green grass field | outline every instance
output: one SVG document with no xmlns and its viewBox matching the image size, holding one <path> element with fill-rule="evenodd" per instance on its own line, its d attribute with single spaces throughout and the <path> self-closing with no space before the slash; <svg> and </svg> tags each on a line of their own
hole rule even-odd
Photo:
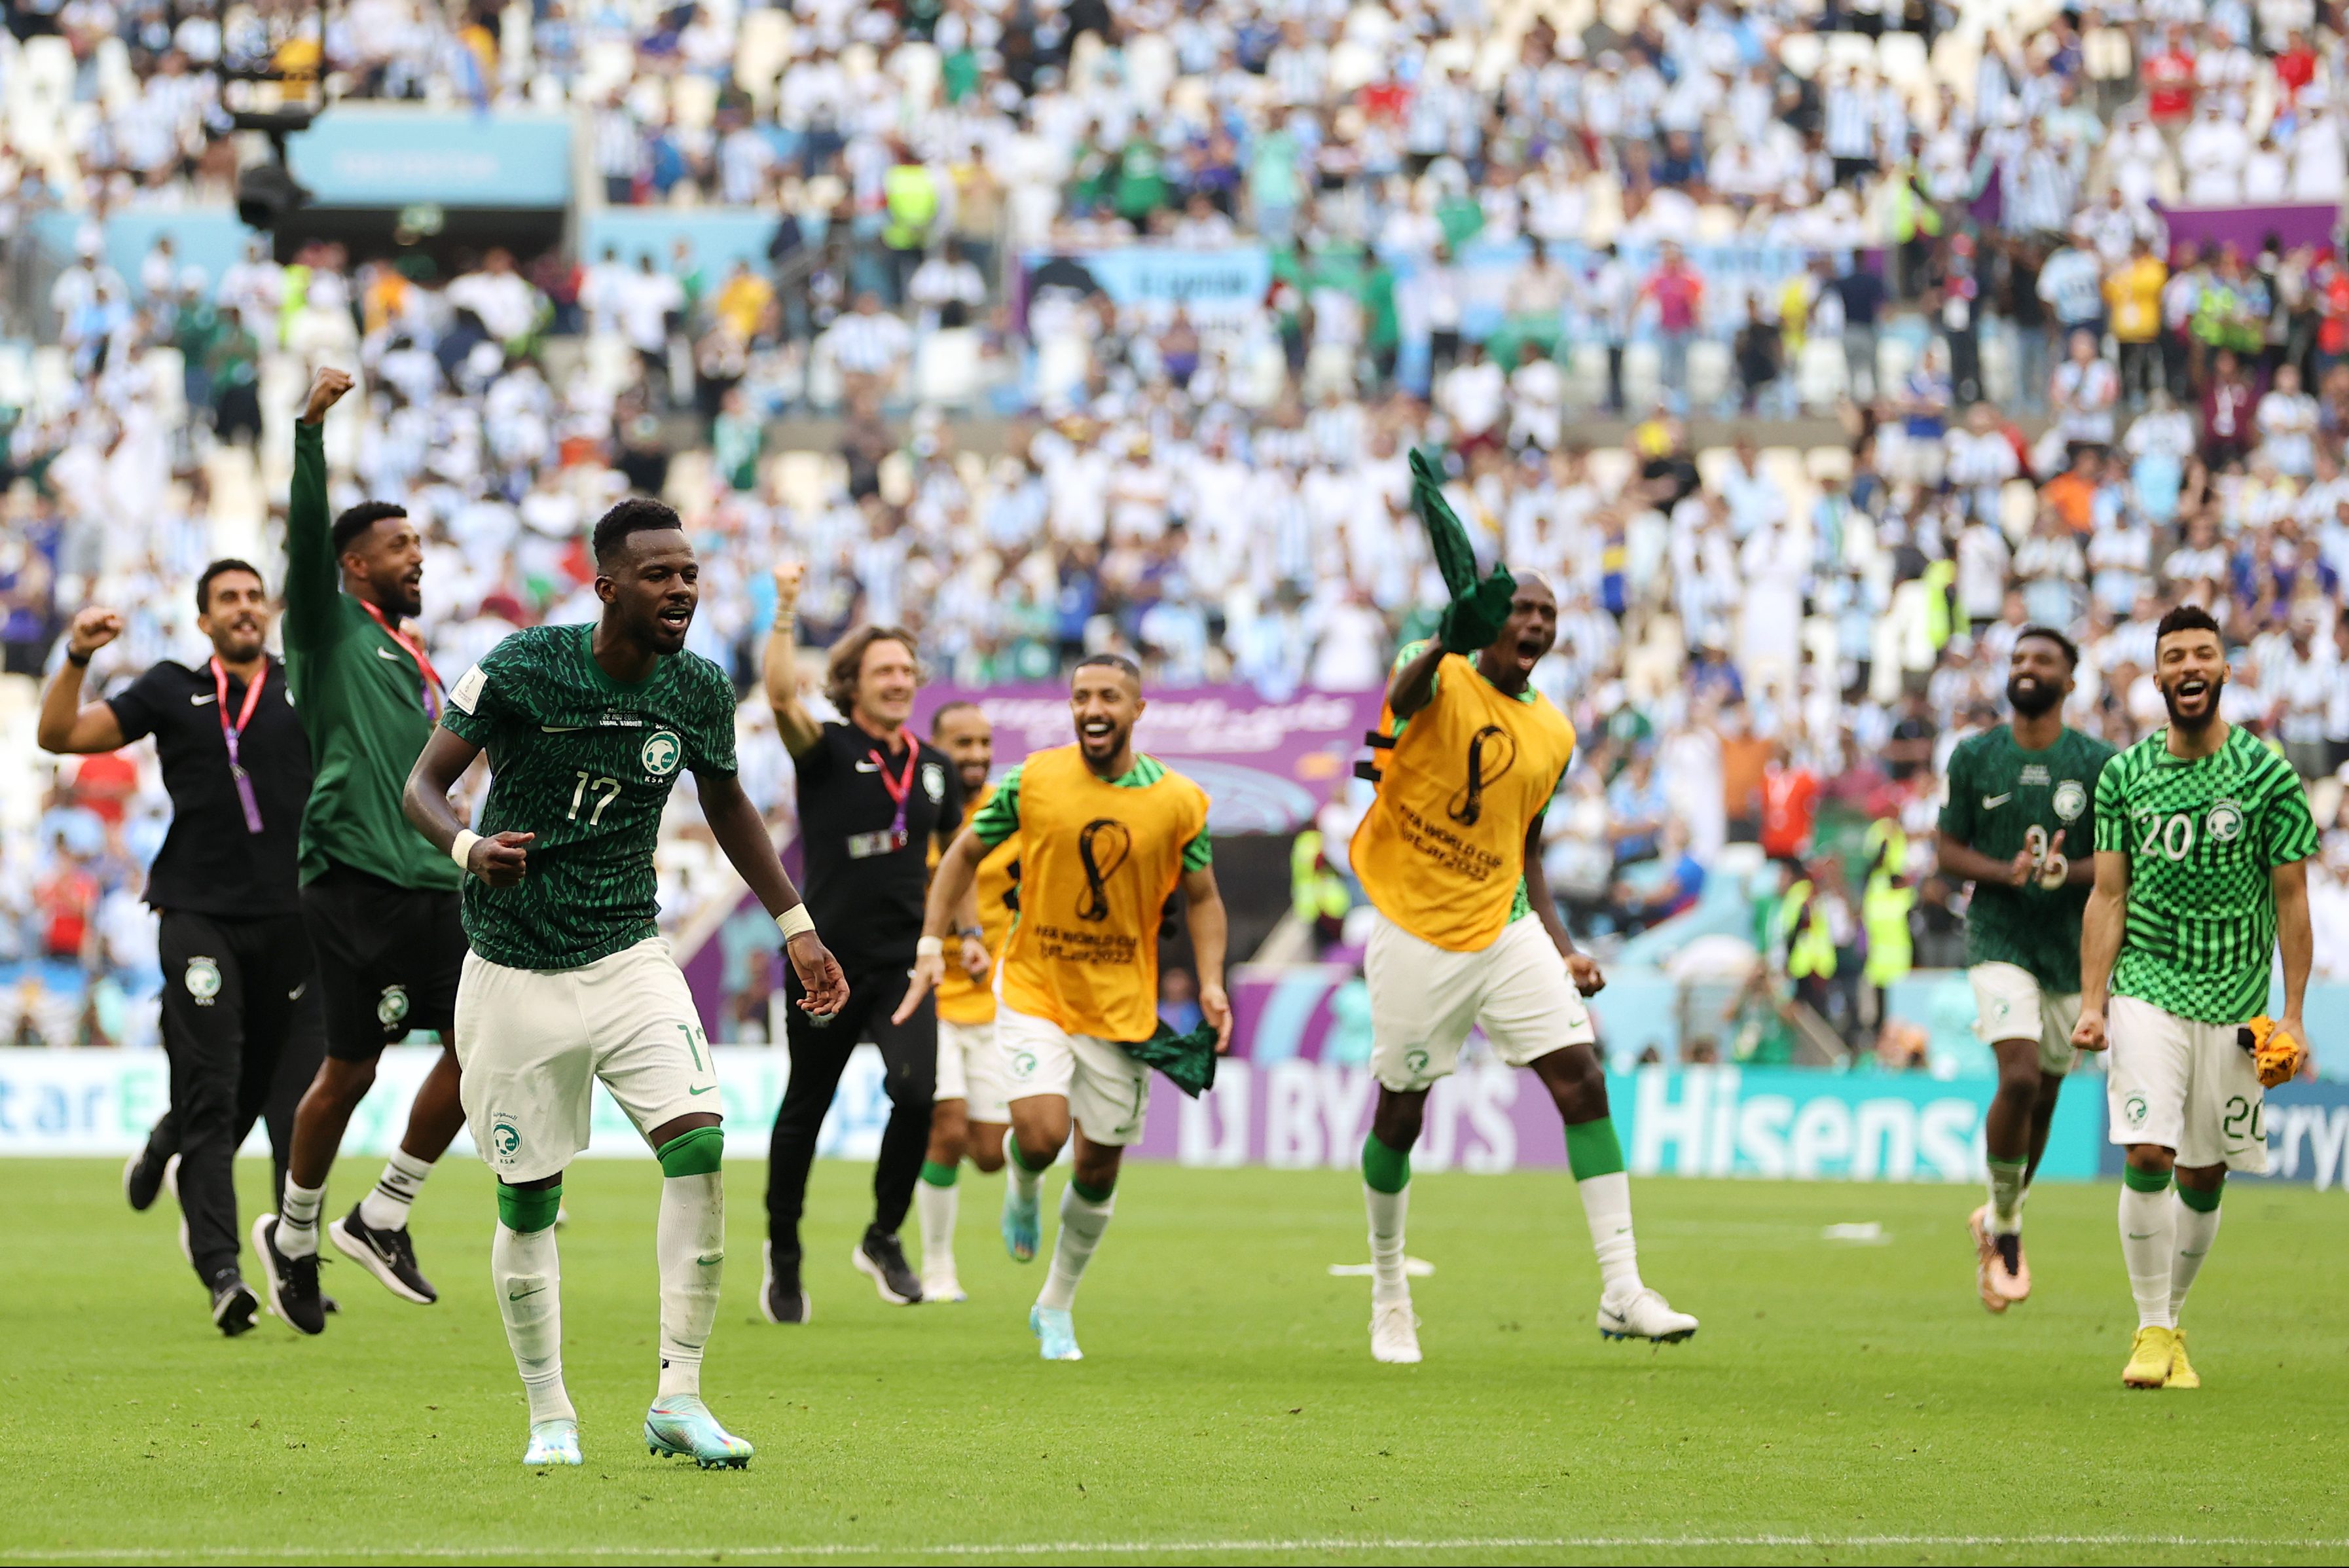
<svg viewBox="0 0 2349 1568">
<path fill-rule="evenodd" d="M 993 1234 L 1000 1179 L 966 1179 L 960 1250 L 968 1305 L 887 1309 L 845 1262 L 866 1203 L 860 1168 L 821 1166 L 812 1205 L 811 1326 L 776 1329 L 756 1318 L 762 1168 L 736 1166 L 728 1294 L 705 1385 L 714 1409 L 760 1449 L 749 1471 L 708 1473 L 648 1457 L 636 1434 L 654 1376 L 653 1167 L 589 1161 L 572 1173 L 564 1249 L 566 1364 L 589 1463 L 568 1474 L 522 1469 L 523 1402 L 486 1282 L 491 1183 L 480 1166 L 451 1159 L 424 1197 L 414 1227 L 440 1304 L 401 1304 L 346 1263 L 326 1271 L 345 1309 L 322 1340 L 300 1340 L 270 1317 L 236 1342 L 211 1329 L 166 1211 L 129 1213 L 111 1163 L 0 1161 L 16 1283 L 0 1306 L 0 1452 L 8 1466 L 0 1552 L 9 1561 L 2341 1561 L 2349 1529 L 2349 1198 L 2241 1188 L 2189 1314 L 2202 1391 L 2127 1393 L 2117 1379 L 2133 1322 L 2106 1188 L 2046 1188 L 2032 1202 L 2035 1299 L 1997 1320 L 1973 1302 L 1964 1189 L 1650 1180 L 1635 1188 L 1646 1275 L 1705 1323 L 1692 1343 L 1660 1350 L 1601 1343 L 1593 1327 L 1596 1277 L 1572 1184 L 1561 1175 L 1434 1176 L 1415 1186 L 1412 1251 L 1437 1267 L 1416 1285 L 1426 1364 L 1382 1367 L 1367 1355 L 1368 1282 L 1326 1272 L 1366 1256 L 1356 1180 L 1348 1174 L 1133 1168 L 1078 1307 L 1083 1364 L 1041 1365 L 1023 1323 L 1041 1267 L 1010 1264 Z M 1829 1223 L 1880 1223 L 1881 1245 L 1826 1241 Z M 249 1200 L 267 1172 L 246 1161 Z"/>
</svg>

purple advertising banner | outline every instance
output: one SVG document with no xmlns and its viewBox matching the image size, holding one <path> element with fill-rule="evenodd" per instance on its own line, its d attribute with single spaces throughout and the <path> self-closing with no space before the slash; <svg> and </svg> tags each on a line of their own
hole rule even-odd
<svg viewBox="0 0 2349 1568">
<path fill-rule="evenodd" d="M 1280 701 L 1269 701 L 1243 685 L 1153 690 L 1136 730 L 1137 747 L 1195 780 L 1212 797 L 1210 827 L 1218 834 L 1289 832 L 1304 825 L 1346 779 L 1367 731 L 1376 726 L 1382 696 L 1377 691 L 1338 693 L 1305 691 Z M 994 724 L 994 757 L 998 774 L 1032 752 L 1065 745 L 1075 739 L 1065 688 L 1055 683 L 978 688 L 936 684 L 926 688 L 917 705 L 916 724 L 926 729 L 931 713 L 952 701 L 976 703 Z"/>
<path fill-rule="evenodd" d="M 2202 248 L 2230 244 L 2246 258 L 2255 255 L 2272 234 L 2285 249 L 2304 245 L 2321 247 L 2333 243 L 2340 214 L 2338 205 L 2331 202 L 2215 206 L 2168 207 L 2156 201 L 2151 207 L 2166 224 L 2171 245 L 2190 240 Z"/>
</svg>

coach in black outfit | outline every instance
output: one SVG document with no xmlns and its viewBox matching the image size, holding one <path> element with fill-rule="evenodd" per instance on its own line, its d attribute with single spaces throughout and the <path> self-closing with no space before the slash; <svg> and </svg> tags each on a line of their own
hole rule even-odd
<svg viewBox="0 0 2349 1568">
<path fill-rule="evenodd" d="M 150 874 L 145 900 L 160 913 L 162 1041 L 171 1064 L 171 1111 L 125 1175 L 134 1206 L 151 1203 L 169 1154 L 179 1154 L 178 1190 L 191 1263 L 211 1293 L 213 1322 L 231 1336 L 252 1326 L 259 1300 L 241 1277 L 233 1165 L 235 1151 L 265 1107 L 281 1191 L 295 1105 L 320 1063 L 324 1025 L 295 882 L 297 834 L 313 778 L 309 746 L 289 700 L 283 666 L 264 649 L 271 613 L 261 573 L 243 560 L 212 563 L 197 581 L 198 623 L 214 653 L 199 668 L 161 661 L 107 701 L 80 702 L 85 670 L 93 653 L 121 632 L 120 615 L 95 606 L 78 612 L 67 631 L 66 659 L 44 694 L 36 738 L 52 753 L 102 753 L 153 734 L 174 815 Z"/>
<path fill-rule="evenodd" d="M 807 905 L 850 981 L 850 1001 L 837 1014 L 819 1021 L 794 1005 L 784 1008 L 792 1069 L 771 1140 L 768 1194 L 770 1246 L 761 1306 L 771 1322 L 805 1323 L 811 1306 L 802 1284 L 799 1224 L 817 1137 L 848 1057 L 860 1040 L 871 1040 L 882 1052 L 891 1110 L 874 1169 L 874 1217 L 851 1258 L 887 1303 L 905 1305 L 922 1299 L 918 1277 L 907 1264 L 898 1237 L 926 1150 L 936 1069 L 936 1018 L 929 999 L 900 1026 L 889 1021 L 903 996 L 921 934 L 930 846 L 948 843 L 960 822 L 962 802 L 957 775 L 946 756 L 906 730 L 920 678 L 912 637 L 894 628 L 865 627 L 851 632 L 830 650 L 825 695 L 849 722 L 818 723 L 800 701 L 793 622 L 804 566 L 788 563 L 775 571 L 779 604 L 765 660 L 765 689 L 796 770 Z M 795 1004 L 802 994 L 787 970 L 788 1000 Z"/>
</svg>

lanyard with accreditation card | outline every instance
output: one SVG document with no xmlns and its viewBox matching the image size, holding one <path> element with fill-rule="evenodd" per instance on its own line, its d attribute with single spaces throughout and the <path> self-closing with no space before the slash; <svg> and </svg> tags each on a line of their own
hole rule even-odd
<svg viewBox="0 0 2349 1568">
<path fill-rule="evenodd" d="M 440 692 L 445 688 L 419 641 L 409 638 L 372 602 L 360 598 L 361 605 L 380 628 L 414 660 L 419 672 L 421 690 L 420 701 L 428 719 L 437 721 L 440 710 Z"/>
<path fill-rule="evenodd" d="M 892 778 L 885 753 L 877 746 L 870 751 L 874 768 L 895 805 L 892 825 L 886 831 L 851 836 L 847 843 L 850 858 L 862 858 L 897 852 L 907 845 L 906 807 L 919 755 L 919 747 L 908 740 L 906 762 L 900 777 Z"/>
<path fill-rule="evenodd" d="M 228 716 L 228 673 L 217 655 L 209 660 L 216 689 L 216 708 L 234 783 L 248 834 L 258 836 L 264 828 L 250 776 L 240 762 L 240 739 L 252 719 L 269 673 L 264 660 L 260 675 L 250 682 L 233 726 Z"/>
</svg>

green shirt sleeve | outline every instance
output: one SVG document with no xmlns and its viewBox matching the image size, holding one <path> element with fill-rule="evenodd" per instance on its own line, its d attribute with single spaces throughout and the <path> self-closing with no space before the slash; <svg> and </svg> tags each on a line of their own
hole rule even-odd
<svg viewBox="0 0 2349 1568">
<path fill-rule="evenodd" d="M 1019 802 L 1022 766 L 1017 763 L 1004 777 L 984 808 L 971 818 L 970 826 L 982 843 L 991 849 L 1016 833 L 1019 826 Z"/>
<path fill-rule="evenodd" d="M 2093 794 L 2094 826 L 2094 846 L 2096 852 L 2126 853 L 2127 849 L 2127 815 L 2121 786 L 2122 767 L 2119 758 L 2109 759 L 2100 773 Z"/>
<path fill-rule="evenodd" d="M 716 665 L 697 656 L 688 655 L 695 659 L 695 669 L 705 708 L 689 738 L 688 767 L 698 775 L 732 777 L 739 772 L 733 687 L 730 681 Z"/>
<path fill-rule="evenodd" d="M 499 673 L 494 649 L 451 685 L 440 719 L 440 726 L 477 747 L 487 747 L 494 735 L 503 704 L 494 682 Z"/>
<path fill-rule="evenodd" d="M 1970 754 L 1969 746 L 1961 744 L 1952 752 L 1948 766 L 1945 782 L 1947 794 L 1939 816 L 1938 830 L 1956 842 L 1971 847 L 1974 826 L 1974 795 L 1971 787 L 1967 764 Z"/>
<path fill-rule="evenodd" d="M 2265 837 L 2268 866 L 2274 867 L 2306 859 L 2316 852 L 2320 839 L 2304 789 L 2289 765 L 2279 758 L 2273 763 L 2278 780 L 2270 797 L 2266 816 Z"/>
<path fill-rule="evenodd" d="M 1213 860 L 1212 846 L 1208 830 L 1204 827 L 1185 847 L 1182 859 L 1183 869 L 1186 872 L 1196 871 L 1209 867 Z"/>
<path fill-rule="evenodd" d="M 335 641 L 343 625 L 337 601 L 340 590 L 328 514 L 326 460 L 323 450 L 323 424 L 296 421 L 294 426 L 294 462 L 286 523 L 287 568 L 285 588 L 284 636 L 288 646 L 313 650 Z"/>
</svg>

